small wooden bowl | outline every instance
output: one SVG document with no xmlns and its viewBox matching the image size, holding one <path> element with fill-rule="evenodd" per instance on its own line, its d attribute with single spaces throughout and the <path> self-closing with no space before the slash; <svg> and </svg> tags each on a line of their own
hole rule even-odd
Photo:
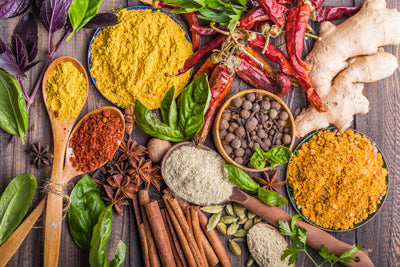
<svg viewBox="0 0 400 267">
<path fill-rule="evenodd" d="M 214 143 L 218 151 L 223 157 L 227 162 L 240 168 L 248 172 L 256 172 L 269 170 L 270 166 L 263 169 L 259 169 L 251 168 L 239 164 L 234 161 L 225 151 L 222 144 L 222 141 L 219 134 L 219 126 L 223 111 L 230 106 L 232 100 L 236 98 L 236 97 L 240 97 L 244 96 L 249 93 L 256 93 L 263 96 L 267 96 L 271 99 L 278 101 L 282 105 L 283 109 L 288 112 L 289 118 L 286 126 L 284 127 L 289 127 L 290 130 L 291 142 L 288 148 L 291 150 L 293 146 L 295 139 L 295 125 L 293 116 L 290 110 L 284 102 L 276 95 L 264 90 L 258 89 L 251 89 L 247 90 L 241 91 L 232 96 L 222 105 L 217 114 L 214 123 L 213 131 L 213 135 Z"/>
</svg>

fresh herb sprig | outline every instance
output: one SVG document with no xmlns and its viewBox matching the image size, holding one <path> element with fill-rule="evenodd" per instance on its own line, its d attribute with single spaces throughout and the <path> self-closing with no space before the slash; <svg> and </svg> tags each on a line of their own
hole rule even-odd
<svg viewBox="0 0 400 267">
<path fill-rule="evenodd" d="M 354 244 L 352 248 L 346 251 L 339 257 L 333 253 L 331 254 L 326 246 L 322 245 L 319 254 L 324 260 L 321 264 L 317 264 L 317 263 L 306 250 L 306 235 L 307 229 L 295 224 L 299 221 L 301 221 L 301 218 L 298 214 L 293 216 L 290 226 L 288 222 L 280 221 L 279 222 L 280 231 L 282 235 L 288 236 L 292 239 L 293 243 L 288 246 L 283 253 L 280 260 L 284 260 L 289 256 L 289 265 L 293 264 L 293 263 L 298 261 L 298 256 L 300 252 L 304 252 L 313 263 L 318 267 L 322 267 L 326 263 L 330 263 L 331 267 L 338 262 L 349 262 L 357 260 L 357 259 L 351 256 L 363 249 L 361 246 L 357 246 Z"/>
<path fill-rule="evenodd" d="M 269 162 L 271 167 L 271 169 L 273 169 L 275 165 L 288 162 L 292 156 L 291 152 L 287 147 L 283 146 L 278 146 L 273 148 L 272 148 L 266 152 L 264 150 L 260 148 L 256 148 L 256 150 L 253 154 L 250 160 L 250 162 L 253 167 L 257 169 L 263 169 L 265 166 L 267 162 Z"/>
<path fill-rule="evenodd" d="M 198 17 L 205 20 L 217 22 L 221 25 L 226 26 L 231 30 L 239 20 L 241 16 L 247 9 L 246 0 L 223 1 L 219 0 L 163 0 L 164 3 L 174 7 L 179 7 L 176 9 L 172 9 L 171 11 L 179 14 L 184 13 L 198 12 L 201 14 Z"/>
<path fill-rule="evenodd" d="M 235 184 L 239 187 L 243 189 L 248 191 L 255 192 L 258 198 L 265 204 L 269 206 L 283 206 L 287 204 L 288 200 L 280 195 L 280 194 L 274 191 L 264 189 L 260 187 L 260 185 L 250 178 L 250 176 L 238 167 L 229 164 L 225 164 L 224 166 L 228 173 L 228 178 Z"/>
</svg>

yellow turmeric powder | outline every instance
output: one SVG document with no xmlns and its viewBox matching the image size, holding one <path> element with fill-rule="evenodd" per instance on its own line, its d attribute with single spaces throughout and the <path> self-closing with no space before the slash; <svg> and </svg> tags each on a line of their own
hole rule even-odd
<svg viewBox="0 0 400 267">
<path fill-rule="evenodd" d="M 134 99 L 138 99 L 149 109 L 159 108 L 166 93 L 171 87 L 175 86 L 175 96 L 179 95 L 189 78 L 189 72 L 179 76 L 168 77 L 164 74 L 174 74 L 193 53 L 190 44 L 186 39 L 184 30 L 167 15 L 159 11 L 153 11 L 148 9 L 134 10 L 127 10 L 123 9 L 117 13 L 120 24 L 102 29 L 94 39 L 92 46 L 91 69 L 91 74 L 96 80 L 97 87 L 104 96 L 121 107 L 127 107 L 134 104 Z"/>
<path fill-rule="evenodd" d="M 74 66 L 72 62 L 64 62 L 59 64 L 49 73 L 46 85 L 47 101 L 50 111 L 54 116 L 57 119 L 61 120 L 69 118 L 76 118 L 78 117 L 84 100 L 86 96 L 87 84 L 84 74 Z"/>
</svg>

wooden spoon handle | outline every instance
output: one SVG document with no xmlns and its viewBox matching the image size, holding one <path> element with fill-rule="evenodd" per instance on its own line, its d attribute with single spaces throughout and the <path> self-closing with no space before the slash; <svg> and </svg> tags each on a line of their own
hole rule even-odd
<svg viewBox="0 0 400 267">
<path fill-rule="evenodd" d="M 46 198 L 43 198 L 36 207 L 29 215 L 19 226 L 13 233 L 0 247 L 0 267 L 4 267 L 13 256 L 16 252 L 38 219 L 41 215 L 45 207 L 45 202 Z"/>
<path fill-rule="evenodd" d="M 290 222 L 293 217 L 279 208 L 265 205 L 259 200 L 248 195 L 235 187 L 230 200 L 242 205 L 265 220 L 269 223 L 275 226 L 279 226 L 279 220 Z M 330 253 L 334 253 L 340 256 L 343 252 L 352 248 L 352 246 L 337 239 L 328 233 L 312 225 L 303 221 L 297 223 L 307 230 L 307 244 L 318 252 L 323 244 L 329 249 Z M 340 263 L 344 266 L 353 267 L 372 267 L 374 265 L 370 258 L 362 250 L 352 256 L 360 259 L 357 262 L 353 261 L 349 263 Z"/>
</svg>

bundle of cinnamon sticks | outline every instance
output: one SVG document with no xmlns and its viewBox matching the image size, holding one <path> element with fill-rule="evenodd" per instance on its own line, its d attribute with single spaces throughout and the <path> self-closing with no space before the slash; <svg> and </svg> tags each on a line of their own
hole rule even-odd
<svg viewBox="0 0 400 267">
<path fill-rule="evenodd" d="M 136 219 L 138 226 L 140 240 L 141 244 L 144 266 L 149 267 L 157 266 L 178 267 L 202 267 L 213 266 L 220 262 L 222 266 L 231 266 L 229 259 L 223 246 L 217 234 L 214 230 L 208 232 L 206 229 L 208 219 L 198 206 L 192 206 L 177 198 L 170 194 L 165 194 L 163 198 L 166 208 L 161 210 L 157 201 L 150 202 L 149 195 L 147 190 L 141 190 L 133 199 Z"/>
</svg>

